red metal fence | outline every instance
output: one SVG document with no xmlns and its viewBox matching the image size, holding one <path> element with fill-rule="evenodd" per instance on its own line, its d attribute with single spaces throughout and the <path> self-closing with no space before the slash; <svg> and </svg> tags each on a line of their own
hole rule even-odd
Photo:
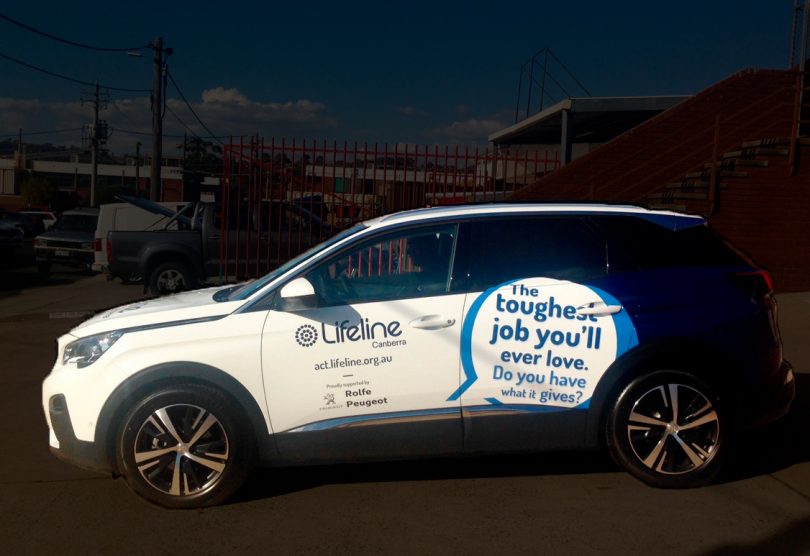
<svg viewBox="0 0 810 556">
<path fill-rule="evenodd" d="M 430 206 L 503 200 L 513 192 L 559 167 L 558 154 L 545 151 L 514 151 L 478 147 L 359 144 L 251 138 L 231 140 L 224 150 L 220 198 L 221 258 L 224 278 L 246 278 L 260 275 L 330 235 L 359 221 L 400 210 Z"/>
</svg>

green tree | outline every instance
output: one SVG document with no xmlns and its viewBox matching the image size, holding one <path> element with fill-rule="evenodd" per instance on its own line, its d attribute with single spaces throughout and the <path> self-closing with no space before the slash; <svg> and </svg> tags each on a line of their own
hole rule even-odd
<svg viewBox="0 0 810 556">
<path fill-rule="evenodd" d="M 186 172 L 206 175 L 220 175 L 222 168 L 222 147 L 211 142 L 199 138 L 193 137 L 186 140 L 184 158 Z"/>
<path fill-rule="evenodd" d="M 55 196 L 55 188 L 47 179 L 42 176 L 29 176 L 21 183 L 21 194 L 27 206 L 42 206 L 46 207 L 50 206 Z"/>
</svg>

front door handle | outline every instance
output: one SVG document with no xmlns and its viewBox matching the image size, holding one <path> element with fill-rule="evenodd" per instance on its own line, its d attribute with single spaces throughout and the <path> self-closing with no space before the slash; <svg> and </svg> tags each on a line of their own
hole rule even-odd
<svg viewBox="0 0 810 556">
<path fill-rule="evenodd" d="M 622 310 L 622 305 L 608 305 L 601 301 L 584 304 L 578 307 L 577 308 L 577 315 L 584 315 L 603 316 L 617 313 Z"/>
<path fill-rule="evenodd" d="M 452 326 L 455 322 L 455 319 L 450 318 L 440 315 L 427 315 L 413 320 L 408 324 L 415 328 L 429 330 L 436 330 Z"/>
</svg>

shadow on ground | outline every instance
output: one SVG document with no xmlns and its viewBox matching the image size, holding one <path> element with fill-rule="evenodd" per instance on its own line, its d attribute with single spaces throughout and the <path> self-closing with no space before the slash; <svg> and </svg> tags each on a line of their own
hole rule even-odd
<svg viewBox="0 0 810 556">
<path fill-rule="evenodd" d="M 329 484 L 410 481 L 552 475 L 589 474 L 615 472 L 619 469 L 605 452 L 563 452 L 559 453 L 508 455 L 496 456 L 320 466 L 255 470 L 246 484 L 230 502 L 236 503 L 273 497 Z M 788 415 L 778 422 L 751 433 L 729 455 L 725 471 L 719 482 L 732 482 L 773 473 L 791 466 L 810 461 L 810 445 L 805 431 L 810 430 L 810 374 L 797 375 L 797 392 L 795 401 Z M 799 537 L 803 540 L 808 537 L 798 528 L 794 532 L 802 533 Z"/>
<path fill-rule="evenodd" d="M 459 479 L 514 477 L 525 476 L 587 474 L 613 472 L 618 470 L 606 453 L 574 452 L 562 452 L 543 454 L 526 454 L 502 456 L 492 456 L 349 464 L 255 470 L 241 490 L 229 502 L 237 503 L 274 497 L 331 484 L 427 481 Z"/>
<path fill-rule="evenodd" d="M 11 258 L 0 258 L 0 298 L 5 298 L 17 295 L 22 291 L 34 288 L 67 285 L 93 273 L 86 270 L 54 265 L 51 273 L 41 273 L 36 270 L 33 248 L 27 249 L 27 246 L 17 250 Z"/>
<path fill-rule="evenodd" d="M 810 444 L 807 433 L 810 428 L 810 374 L 796 374 L 796 396 L 789 412 L 783 419 L 759 430 L 750 433 L 737 440 L 737 445 L 731 454 L 731 460 L 723 480 L 732 481 L 776 472 L 796 464 L 810 461 Z"/>
</svg>

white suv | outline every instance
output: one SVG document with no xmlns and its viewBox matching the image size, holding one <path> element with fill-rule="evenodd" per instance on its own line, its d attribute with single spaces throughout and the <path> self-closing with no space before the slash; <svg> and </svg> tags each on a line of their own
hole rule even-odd
<svg viewBox="0 0 810 556">
<path fill-rule="evenodd" d="M 786 413 L 794 394 L 793 374 L 782 357 L 769 274 L 729 247 L 706 227 L 703 218 L 625 206 L 591 205 L 484 205 L 415 210 L 358 224 L 252 283 L 197 291 L 127 305 L 98 314 L 59 339 L 57 361 L 43 385 L 43 403 L 50 430 L 50 446 L 57 455 L 83 467 L 122 474 L 135 492 L 162 506 L 180 508 L 219 504 L 239 487 L 254 464 L 276 465 L 516 451 L 607 447 L 619 464 L 648 484 L 666 487 L 696 486 L 713 480 L 724 457 L 729 428 L 771 421 Z"/>
</svg>

